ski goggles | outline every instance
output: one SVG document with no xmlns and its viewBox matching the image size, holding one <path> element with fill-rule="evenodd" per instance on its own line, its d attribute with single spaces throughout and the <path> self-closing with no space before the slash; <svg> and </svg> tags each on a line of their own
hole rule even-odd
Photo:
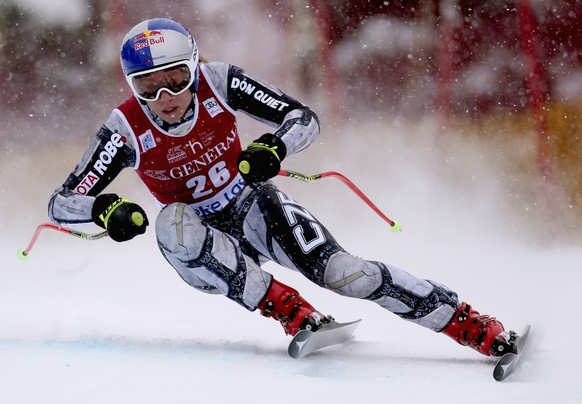
<svg viewBox="0 0 582 404">
<path fill-rule="evenodd" d="M 194 63 L 190 61 L 180 61 L 169 65 L 165 65 L 159 68 L 128 75 L 127 80 L 134 94 L 140 99 L 146 101 L 158 101 L 162 91 L 166 91 L 172 95 L 176 96 L 186 91 L 195 83 L 194 89 L 197 89 L 198 73 L 197 67 L 192 69 Z"/>
</svg>

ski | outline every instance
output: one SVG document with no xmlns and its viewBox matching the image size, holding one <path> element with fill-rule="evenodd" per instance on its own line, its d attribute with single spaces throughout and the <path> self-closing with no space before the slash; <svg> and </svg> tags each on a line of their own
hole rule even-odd
<svg viewBox="0 0 582 404">
<path fill-rule="evenodd" d="M 516 343 L 517 347 L 516 352 L 507 353 L 499 358 L 495 366 L 493 371 L 493 375 L 494 379 L 498 381 L 502 381 L 509 375 L 514 371 L 526 348 L 527 341 L 529 334 L 531 326 L 527 325 L 521 335 L 517 337 Z"/>
<path fill-rule="evenodd" d="M 289 345 L 288 350 L 289 356 L 295 359 L 299 359 L 313 352 L 326 347 L 347 342 L 359 324 L 361 320 L 345 323 L 335 322 L 321 325 L 316 331 L 301 330 L 296 334 Z"/>
</svg>

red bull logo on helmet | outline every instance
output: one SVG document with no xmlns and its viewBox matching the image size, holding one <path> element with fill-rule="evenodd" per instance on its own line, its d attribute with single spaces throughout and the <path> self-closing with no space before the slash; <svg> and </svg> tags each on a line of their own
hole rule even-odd
<svg viewBox="0 0 582 404">
<path fill-rule="evenodd" d="M 158 44 L 164 43 L 165 39 L 162 32 L 158 30 L 147 30 L 142 33 L 134 37 L 134 49 L 137 51 L 146 47 Z"/>
</svg>

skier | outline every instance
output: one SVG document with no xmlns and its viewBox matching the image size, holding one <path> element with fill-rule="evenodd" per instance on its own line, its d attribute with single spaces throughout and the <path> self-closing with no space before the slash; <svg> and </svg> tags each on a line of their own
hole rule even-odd
<svg viewBox="0 0 582 404">
<path fill-rule="evenodd" d="M 273 86 L 233 65 L 201 60 L 195 40 L 185 27 L 171 19 L 155 18 L 138 23 L 124 38 L 121 49 L 121 66 L 133 95 L 114 110 L 96 135 L 76 168 L 49 199 L 49 218 L 58 224 L 95 223 L 107 230 L 113 241 L 124 242 L 144 233 L 150 221 L 141 207 L 115 194 L 102 192 L 124 168 L 133 168 L 158 202 L 161 209 L 155 223 L 157 242 L 164 257 L 186 283 L 200 291 L 223 295 L 247 309 L 278 320 L 286 333 L 293 336 L 301 329 L 315 330 L 334 319 L 320 313 L 294 289 L 278 281 L 260 267 L 263 262 L 272 261 L 299 272 L 318 285 L 345 296 L 369 300 L 405 319 L 445 335 L 488 356 L 497 356 L 514 349 L 515 333 L 505 331 L 503 325 L 494 318 L 480 314 L 468 304 L 460 301 L 454 291 L 434 281 L 419 279 L 394 266 L 353 256 L 344 250 L 321 223 L 303 207 L 281 191 L 269 180 L 277 175 L 282 161 L 288 156 L 304 150 L 320 132 L 320 121 L 311 109 Z M 240 111 L 274 128 L 242 149 L 237 129 L 236 113 Z"/>
</svg>

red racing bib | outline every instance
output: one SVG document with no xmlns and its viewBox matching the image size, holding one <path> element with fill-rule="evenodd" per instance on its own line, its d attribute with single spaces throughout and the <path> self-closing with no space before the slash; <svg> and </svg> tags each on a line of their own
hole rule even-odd
<svg viewBox="0 0 582 404">
<path fill-rule="evenodd" d="M 240 193 L 245 183 L 238 171 L 236 160 L 242 149 L 237 130 L 235 113 L 214 90 L 201 69 L 193 127 L 190 132 L 182 136 L 174 136 L 158 127 L 136 98 L 132 97 L 117 108 L 130 132 L 134 137 L 138 151 L 138 159 L 135 167 L 138 174 L 153 196 L 163 205 L 178 202 L 189 204 L 201 215 L 207 215 L 221 211 Z"/>
</svg>

